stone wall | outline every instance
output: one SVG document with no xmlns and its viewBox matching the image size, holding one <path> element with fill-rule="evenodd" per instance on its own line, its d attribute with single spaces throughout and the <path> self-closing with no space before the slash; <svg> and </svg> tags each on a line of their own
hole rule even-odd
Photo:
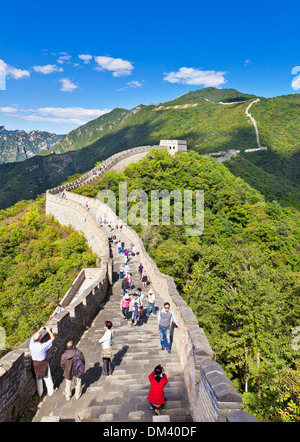
<svg viewBox="0 0 300 442">
<path fill-rule="evenodd" d="M 48 191 L 53 194 L 55 194 L 67 190 L 72 190 L 84 184 L 88 184 L 98 177 L 100 177 L 109 170 L 116 169 L 114 168 L 119 167 L 122 162 L 127 165 L 140 159 L 144 156 L 153 148 L 162 149 L 166 148 L 156 145 L 154 146 L 141 146 L 130 149 L 125 150 L 115 154 L 103 161 L 100 165 L 96 166 L 88 172 L 76 180 L 71 183 L 66 184 L 68 185 L 58 186 Z"/>
<path fill-rule="evenodd" d="M 101 257 L 101 267 L 99 276 L 93 287 L 82 292 L 78 299 L 70 305 L 73 296 L 68 297 L 64 311 L 56 315 L 47 324 L 52 330 L 56 338 L 52 347 L 48 353 L 48 360 L 52 371 L 60 364 L 60 358 L 69 339 L 77 343 L 84 331 L 90 324 L 99 311 L 101 305 L 107 297 L 112 279 L 112 261 L 109 254 L 109 246 L 106 236 L 99 228 L 93 216 L 77 204 L 47 192 L 47 214 L 54 214 L 63 225 L 71 225 L 84 234 L 93 251 Z M 36 390 L 36 383 L 33 375 L 29 348 L 30 338 L 16 350 L 10 352 L 0 359 L 0 422 L 15 421 L 29 403 Z M 48 339 L 47 333 L 44 332 L 45 338 Z M 77 286 L 75 278 L 74 286 Z"/>
</svg>

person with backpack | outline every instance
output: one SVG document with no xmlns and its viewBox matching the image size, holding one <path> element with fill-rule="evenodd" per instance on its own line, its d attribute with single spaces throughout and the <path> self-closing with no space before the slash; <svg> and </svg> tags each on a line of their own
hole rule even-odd
<svg viewBox="0 0 300 442">
<path fill-rule="evenodd" d="M 122 297 L 120 305 L 124 319 L 125 320 L 127 321 L 128 320 L 129 310 L 131 299 L 129 294 L 128 293 L 124 293 L 126 294 Z"/>
<path fill-rule="evenodd" d="M 112 364 L 111 366 L 112 349 L 113 326 L 112 322 L 107 320 L 104 324 L 105 334 L 99 339 L 99 343 L 103 344 L 102 345 L 102 353 L 103 369 L 103 373 L 101 373 L 105 376 L 109 376 L 112 375 Z"/>
<path fill-rule="evenodd" d="M 148 276 L 146 271 L 144 270 L 142 274 L 142 279 L 143 287 L 146 287 L 148 283 Z"/>
<path fill-rule="evenodd" d="M 73 341 L 69 341 L 66 346 L 66 350 L 61 357 L 61 367 L 64 372 L 63 374 L 66 381 L 65 396 L 67 401 L 71 400 L 72 394 L 72 382 L 74 378 L 75 384 L 75 398 L 78 399 L 82 396 L 82 382 L 81 377 L 85 370 L 85 359 L 83 353 L 77 349 L 74 345 Z"/>
<path fill-rule="evenodd" d="M 137 293 L 135 293 L 133 294 L 133 298 L 131 301 L 132 313 L 131 322 L 131 326 L 135 325 L 134 324 L 134 320 L 136 319 L 136 326 L 140 326 L 141 307 L 141 303 L 140 298 L 139 298 Z"/>
<path fill-rule="evenodd" d="M 142 280 L 143 266 L 141 263 L 138 268 L 138 269 L 140 276 L 140 280 Z"/>
</svg>

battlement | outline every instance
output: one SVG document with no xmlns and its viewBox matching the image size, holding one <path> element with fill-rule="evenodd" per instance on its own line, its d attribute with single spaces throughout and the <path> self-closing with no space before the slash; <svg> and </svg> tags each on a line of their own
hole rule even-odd
<svg viewBox="0 0 300 442">
<path fill-rule="evenodd" d="M 187 142 L 183 140 L 160 140 L 160 142 L 159 146 L 168 150 L 171 155 L 173 155 L 177 152 L 179 151 L 182 152 L 187 152 Z"/>
</svg>

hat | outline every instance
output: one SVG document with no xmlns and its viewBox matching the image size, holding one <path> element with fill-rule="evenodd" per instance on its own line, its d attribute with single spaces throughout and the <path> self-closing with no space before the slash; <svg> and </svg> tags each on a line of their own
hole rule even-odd
<svg viewBox="0 0 300 442">
<path fill-rule="evenodd" d="M 129 299 L 130 297 L 130 295 L 126 292 L 124 296 L 126 298 L 124 299 Z"/>
<path fill-rule="evenodd" d="M 153 289 L 150 289 L 148 293 L 149 294 L 154 294 L 154 293 Z"/>
</svg>

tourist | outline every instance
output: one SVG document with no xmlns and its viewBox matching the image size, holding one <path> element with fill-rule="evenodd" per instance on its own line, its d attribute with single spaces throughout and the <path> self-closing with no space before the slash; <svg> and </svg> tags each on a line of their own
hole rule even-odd
<svg viewBox="0 0 300 442">
<path fill-rule="evenodd" d="M 139 253 L 136 251 L 138 250 L 138 246 L 136 245 L 135 244 L 132 248 L 132 255 L 134 256 Z"/>
<path fill-rule="evenodd" d="M 120 278 L 121 279 L 125 278 L 124 277 L 124 268 L 122 264 L 119 268 Z"/>
<path fill-rule="evenodd" d="M 126 274 L 130 272 L 130 267 L 127 263 L 124 268 L 124 270 Z"/>
<path fill-rule="evenodd" d="M 118 249 L 118 253 L 121 253 L 122 247 L 120 239 L 117 244 Z"/>
<path fill-rule="evenodd" d="M 135 293 L 133 294 L 133 298 L 131 301 L 132 313 L 131 322 L 131 326 L 135 325 L 134 324 L 135 318 L 136 320 L 136 326 L 140 326 L 140 313 L 141 315 L 140 306 L 141 308 L 140 300 L 137 293 Z"/>
<path fill-rule="evenodd" d="M 144 296 L 142 292 L 142 289 L 141 288 L 137 288 L 137 295 L 140 301 L 140 315 L 142 318 L 143 314 L 143 300 Z"/>
<path fill-rule="evenodd" d="M 129 289 L 131 292 L 132 288 L 132 280 L 133 282 L 132 274 L 130 273 L 127 274 L 127 278 L 129 285 Z"/>
<path fill-rule="evenodd" d="M 64 309 L 59 303 L 51 316 L 50 314 L 49 320 L 50 320 L 57 314 L 62 312 L 63 310 L 64 312 Z"/>
<path fill-rule="evenodd" d="M 170 305 L 167 301 L 161 310 L 159 310 L 158 319 L 160 339 L 161 346 L 161 350 L 164 350 L 166 348 L 167 352 L 171 354 L 171 340 L 170 331 L 171 323 L 172 319 L 176 326 L 178 326 L 178 323 L 173 311 L 170 309 Z"/>
<path fill-rule="evenodd" d="M 43 382 L 44 380 L 47 390 L 49 397 L 54 393 L 54 389 L 53 382 L 51 374 L 50 367 L 47 361 L 47 353 L 55 339 L 56 338 L 48 326 L 42 328 L 33 335 L 30 341 L 29 349 L 30 349 L 34 372 L 36 377 L 37 391 L 40 398 L 43 394 Z M 42 343 L 42 330 L 46 330 L 50 337 L 50 339 Z"/>
<path fill-rule="evenodd" d="M 148 282 L 148 277 L 146 271 L 143 271 L 142 276 L 142 282 L 144 287 L 146 287 Z"/>
<path fill-rule="evenodd" d="M 143 266 L 141 263 L 138 268 L 138 270 L 140 274 L 140 280 L 142 280 Z"/>
<path fill-rule="evenodd" d="M 125 295 L 126 291 L 128 291 L 129 286 L 128 282 L 126 278 L 125 277 L 122 281 L 122 284 L 123 296 Z"/>
<path fill-rule="evenodd" d="M 154 315 L 156 315 L 155 300 L 155 295 L 153 290 L 151 289 L 150 289 L 147 296 L 148 298 L 147 311 L 146 316 L 149 317 L 150 313 L 150 308 Z"/>
<path fill-rule="evenodd" d="M 112 325 L 113 325 L 111 321 L 105 321 L 104 326 L 105 332 L 101 339 L 99 339 L 99 343 L 103 344 L 102 345 L 102 353 L 103 369 L 103 373 L 101 373 L 105 376 L 110 376 L 112 373 L 111 356 L 112 358 L 112 344 L 113 330 Z"/>
<path fill-rule="evenodd" d="M 160 415 L 160 411 L 165 403 L 164 387 L 169 382 L 163 368 L 159 365 L 155 367 L 153 372 L 148 376 L 151 386 L 149 393 L 147 398 L 150 404 L 150 409 L 155 410 L 156 414 Z"/>
<path fill-rule="evenodd" d="M 121 252 L 124 253 L 125 244 L 123 240 L 121 243 Z M 121 229 L 122 231 L 122 228 Z"/>
<path fill-rule="evenodd" d="M 73 378 L 75 381 L 75 398 L 78 399 L 82 396 L 82 387 L 81 376 L 85 370 L 85 360 L 84 356 L 82 352 L 75 348 L 73 341 L 69 341 L 66 346 L 66 351 L 62 354 L 61 359 L 61 367 L 64 371 L 63 375 L 66 381 L 65 394 L 66 400 L 69 401 L 72 396 L 72 384 Z"/>
<path fill-rule="evenodd" d="M 129 314 L 129 310 L 131 299 L 130 295 L 126 292 L 123 296 L 121 300 L 120 306 L 122 311 L 123 317 L 124 315 L 124 320 L 128 320 Z"/>
</svg>

